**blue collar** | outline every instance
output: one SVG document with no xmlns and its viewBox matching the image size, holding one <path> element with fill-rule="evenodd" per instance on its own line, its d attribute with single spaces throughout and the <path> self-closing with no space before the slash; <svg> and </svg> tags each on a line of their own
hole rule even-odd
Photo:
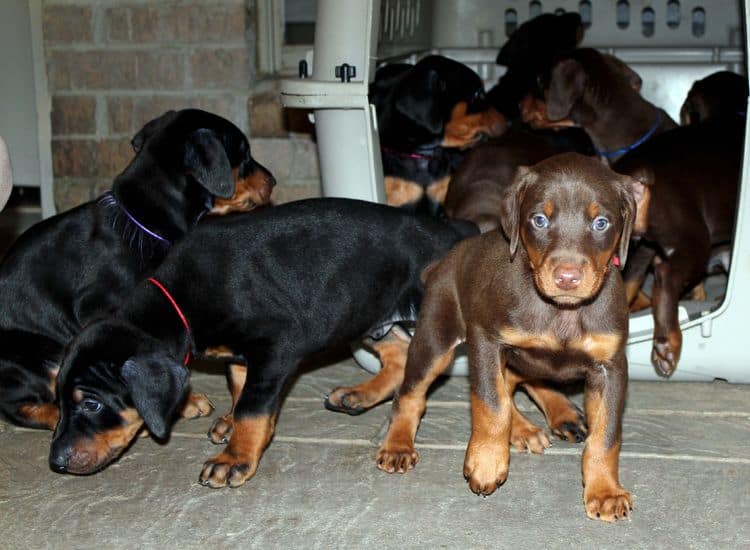
<svg viewBox="0 0 750 550">
<path fill-rule="evenodd" d="M 647 140 L 654 135 L 663 120 L 663 114 L 660 110 L 655 122 L 646 133 L 635 142 L 627 146 L 611 151 L 603 151 L 595 148 L 597 155 L 607 158 L 612 158 L 624 154 L 637 148 Z"/>
</svg>

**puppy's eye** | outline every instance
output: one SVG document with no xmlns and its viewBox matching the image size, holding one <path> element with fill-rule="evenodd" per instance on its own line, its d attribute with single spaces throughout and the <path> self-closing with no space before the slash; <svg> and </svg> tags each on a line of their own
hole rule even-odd
<svg viewBox="0 0 750 550">
<path fill-rule="evenodd" d="M 602 232 L 606 230 L 609 226 L 609 220 L 602 216 L 597 216 L 592 222 L 591 226 L 594 231 Z"/>
<path fill-rule="evenodd" d="M 543 214 L 534 214 L 531 219 L 533 226 L 538 229 L 544 229 L 548 227 L 550 223 L 548 218 Z"/>
<path fill-rule="evenodd" d="M 103 407 L 102 403 L 94 399 L 90 398 L 84 398 L 79 405 L 82 411 L 92 414 L 98 413 Z"/>
</svg>

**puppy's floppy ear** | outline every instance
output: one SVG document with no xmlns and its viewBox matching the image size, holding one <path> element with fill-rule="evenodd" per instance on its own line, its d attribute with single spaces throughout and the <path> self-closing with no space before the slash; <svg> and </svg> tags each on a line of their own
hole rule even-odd
<svg viewBox="0 0 750 550">
<path fill-rule="evenodd" d="M 193 132 L 188 138 L 185 144 L 184 157 L 184 166 L 187 174 L 192 176 L 207 190 L 212 194 L 225 199 L 232 197 L 235 185 L 231 166 L 222 142 L 209 129 L 200 129 Z"/>
<path fill-rule="evenodd" d="M 156 132 L 157 128 L 169 118 L 173 117 L 177 112 L 173 110 L 169 110 L 160 116 L 151 120 L 145 124 L 131 140 L 131 146 L 137 154 L 140 151 L 147 140 Z"/>
<path fill-rule="evenodd" d="M 550 82 L 546 97 L 548 119 L 555 121 L 568 117 L 574 105 L 583 95 L 587 80 L 584 68 L 576 59 L 564 59 L 556 64 L 551 71 Z"/>
<path fill-rule="evenodd" d="M 619 255 L 619 264 L 621 271 L 624 267 L 627 259 L 628 248 L 636 217 L 637 209 L 634 191 L 644 185 L 630 176 L 621 176 L 617 182 L 617 189 L 618 195 L 622 203 L 621 208 L 621 212 L 623 227 L 620 237 L 618 256 Z"/>
<path fill-rule="evenodd" d="M 151 433 L 158 438 L 166 437 L 173 417 L 178 407 L 185 397 L 188 388 L 189 378 L 188 370 L 179 362 L 165 355 L 160 356 L 132 357 L 125 362 L 121 369 L 121 375 L 132 399 L 134 405 Z"/>
<path fill-rule="evenodd" d="M 446 84 L 435 70 L 417 66 L 403 76 L 394 95 L 396 110 L 419 126 L 426 129 L 431 133 L 437 135 L 442 133 L 444 123 L 443 94 L 446 88 Z"/>
<path fill-rule="evenodd" d="M 521 227 L 520 210 L 524 195 L 529 184 L 536 180 L 537 175 L 529 166 L 519 166 L 516 171 L 512 184 L 504 191 L 501 203 L 501 224 L 503 231 L 510 242 L 510 255 L 512 261 L 517 250 Z"/>
</svg>

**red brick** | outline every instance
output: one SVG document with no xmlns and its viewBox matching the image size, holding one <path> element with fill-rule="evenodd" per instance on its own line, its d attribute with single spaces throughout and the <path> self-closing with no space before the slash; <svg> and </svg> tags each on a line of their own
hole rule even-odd
<svg viewBox="0 0 750 550">
<path fill-rule="evenodd" d="M 160 51 L 149 51 L 135 54 L 137 67 L 135 80 L 132 84 L 132 88 L 143 89 L 171 89 L 182 88 L 185 82 L 184 59 L 182 55 L 175 53 Z"/>
<path fill-rule="evenodd" d="M 136 74 L 136 59 L 132 52 L 99 50 L 85 52 L 69 51 L 51 51 L 48 57 L 48 70 L 49 84 L 52 91 L 67 90 L 131 89 L 135 86 Z"/>
<path fill-rule="evenodd" d="M 244 48 L 233 48 L 231 49 L 206 49 L 196 50 L 191 57 L 191 72 L 194 87 L 211 88 L 249 88 L 248 54 Z"/>
<path fill-rule="evenodd" d="M 217 42 L 222 43 L 244 43 L 247 20 L 247 12 L 243 2 L 238 2 L 233 5 L 212 4 L 208 5 L 195 4 L 182 6 L 173 13 L 171 20 L 165 20 L 165 25 L 172 25 L 175 39 L 182 42 L 195 43 Z"/>
<path fill-rule="evenodd" d="M 80 43 L 91 43 L 93 35 L 93 21 L 91 8 L 82 6 L 68 6 L 55 5 L 43 7 L 43 35 L 46 43 L 63 43 L 67 44 Z"/>
<path fill-rule="evenodd" d="M 133 130 L 133 118 L 134 102 L 132 97 L 126 97 L 119 96 L 115 97 L 109 97 L 106 102 L 107 108 L 107 112 L 108 130 L 110 134 L 123 134 L 130 135 Z"/>
<path fill-rule="evenodd" d="M 73 134 L 92 134 L 96 132 L 96 101 L 94 97 L 88 96 L 53 96 L 52 103 L 51 123 L 53 136 Z"/>
<path fill-rule="evenodd" d="M 172 36 L 166 35 L 162 32 L 160 23 L 163 18 L 172 18 L 174 15 L 172 10 L 163 11 L 157 8 L 148 6 L 135 6 L 131 8 L 131 38 L 134 43 L 152 43 L 161 41 L 165 42 L 173 40 Z M 172 9 L 179 10 L 179 6 Z"/>
<path fill-rule="evenodd" d="M 130 9 L 126 8 L 117 7 L 106 10 L 104 16 L 104 24 L 106 40 L 110 42 L 127 42 L 131 40 Z"/>
<path fill-rule="evenodd" d="M 98 177 L 110 180 L 127 166 L 133 156 L 133 152 L 128 140 L 60 140 L 56 139 L 52 141 L 53 171 L 55 177 Z"/>
<path fill-rule="evenodd" d="M 134 132 L 141 128 L 145 123 L 169 110 L 177 110 L 189 108 L 197 108 L 212 112 L 221 116 L 231 119 L 232 98 L 227 96 L 211 96 L 202 95 L 198 96 L 161 96 L 139 97 L 135 99 L 134 116 Z"/>
</svg>

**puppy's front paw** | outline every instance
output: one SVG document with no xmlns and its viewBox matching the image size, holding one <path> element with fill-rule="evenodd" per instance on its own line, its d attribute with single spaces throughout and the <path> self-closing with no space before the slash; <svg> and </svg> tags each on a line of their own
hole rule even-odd
<svg viewBox="0 0 750 550">
<path fill-rule="evenodd" d="M 401 445 L 390 445 L 381 447 L 377 456 L 376 463 L 378 468 L 389 473 L 404 473 L 413 468 L 419 462 L 419 455 L 412 445 L 405 444 Z"/>
<path fill-rule="evenodd" d="M 470 446 L 466 453 L 463 472 L 464 478 L 468 481 L 470 489 L 477 495 L 487 496 L 491 494 L 506 481 L 508 473 L 508 460 L 502 456 L 508 452 L 502 453 L 499 447 L 490 446 L 476 450 Z"/>
<path fill-rule="evenodd" d="M 591 519 L 596 519 L 608 522 L 613 522 L 630 518 L 632 510 L 632 497 L 630 493 L 618 485 L 614 484 L 610 486 L 606 486 L 589 490 L 588 487 L 584 492 L 584 502 L 587 516 Z"/>
<path fill-rule="evenodd" d="M 214 407 L 205 394 L 190 393 L 186 399 L 181 412 L 182 418 L 191 419 L 208 416 L 213 412 Z"/>
<path fill-rule="evenodd" d="M 208 436 L 212 443 L 217 444 L 227 444 L 233 431 L 233 418 L 232 414 L 228 414 L 217 419 L 208 432 Z"/>
<path fill-rule="evenodd" d="M 255 474 L 257 468 L 257 464 L 242 457 L 238 457 L 225 451 L 205 462 L 199 477 L 199 481 L 202 485 L 214 488 L 220 488 L 228 486 L 234 488 L 242 485 Z"/>
</svg>

